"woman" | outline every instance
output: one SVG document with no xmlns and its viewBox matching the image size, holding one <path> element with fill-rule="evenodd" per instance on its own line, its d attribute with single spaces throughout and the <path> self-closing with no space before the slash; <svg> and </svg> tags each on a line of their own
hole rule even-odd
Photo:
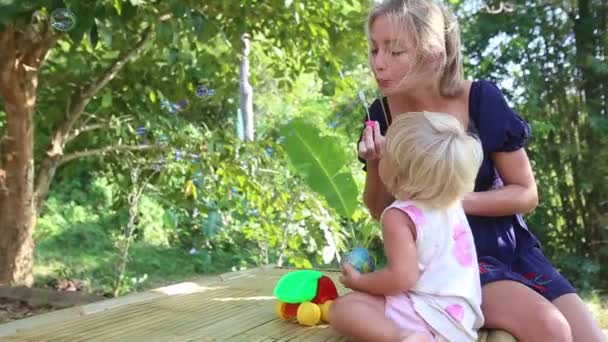
<svg viewBox="0 0 608 342">
<path fill-rule="evenodd" d="M 366 124 L 359 143 L 359 157 L 365 163 L 366 177 L 364 201 L 374 218 L 378 219 L 383 211 L 394 199 L 384 188 L 377 173 L 384 141 L 383 135 L 392 120 L 392 115 L 408 115 L 400 113 L 427 111 L 450 113 L 478 136 L 482 143 L 484 159 L 476 180 L 475 191 L 466 196 L 462 202 L 474 236 L 478 257 L 483 296 L 482 305 L 486 327 L 506 330 L 522 341 L 606 341 L 605 337 L 573 287 L 552 265 L 542 253 L 538 240 L 527 228 L 520 214 L 532 211 L 538 203 L 536 184 L 529 160 L 524 148 L 530 135 L 530 126 L 509 107 L 500 90 L 492 83 L 485 81 L 472 82 L 464 80 L 458 26 L 452 14 L 445 8 L 432 0 L 387 0 L 376 6 L 369 15 L 367 28 L 370 47 L 370 65 L 379 87 L 385 97 L 370 106 L 372 124 Z"/>
</svg>

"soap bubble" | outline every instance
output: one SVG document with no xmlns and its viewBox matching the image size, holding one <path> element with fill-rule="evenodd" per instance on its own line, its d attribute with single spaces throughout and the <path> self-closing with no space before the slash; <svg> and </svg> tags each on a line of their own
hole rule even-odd
<svg viewBox="0 0 608 342">
<path fill-rule="evenodd" d="M 163 147 L 167 146 L 169 141 L 169 137 L 167 135 L 163 134 L 161 134 L 157 140 L 157 145 Z"/>
<path fill-rule="evenodd" d="M 267 147 L 265 148 L 267 156 L 272 157 L 274 156 L 274 149 L 270 147 Z"/>
<path fill-rule="evenodd" d="M 182 100 L 178 103 L 173 105 L 180 111 L 183 111 L 187 109 L 189 107 L 189 103 L 186 99 Z"/>
<path fill-rule="evenodd" d="M 141 126 L 137 128 L 136 133 L 138 136 L 142 136 L 146 134 L 147 130 L 145 127 L 146 126 Z"/>
<path fill-rule="evenodd" d="M 50 22 L 51 26 L 60 31 L 67 32 L 74 28 L 76 23 L 76 18 L 73 12 L 66 8 L 58 8 L 53 10 L 50 16 Z"/>
<path fill-rule="evenodd" d="M 161 101 L 161 107 L 162 109 L 167 111 L 171 114 L 175 114 L 182 111 L 186 110 L 189 106 L 189 102 L 188 101 L 184 99 L 177 103 L 172 103 L 165 99 Z"/>
<path fill-rule="evenodd" d="M 205 87 L 207 86 L 199 85 L 196 90 L 196 94 L 198 97 L 202 97 L 213 96 L 215 93 L 215 89 L 209 88 Z"/>
<path fill-rule="evenodd" d="M 198 97 L 203 97 L 207 96 L 208 92 L 208 88 L 204 86 L 198 86 L 196 90 L 196 93 Z"/>
<path fill-rule="evenodd" d="M 160 172 L 165 164 L 166 164 L 166 161 L 164 157 L 161 157 L 158 161 L 153 164 L 153 169 L 158 172 Z"/>
<path fill-rule="evenodd" d="M 175 161 L 179 161 L 183 159 L 182 158 L 184 154 L 183 150 L 179 149 L 175 151 L 175 155 L 174 157 Z"/>
<path fill-rule="evenodd" d="M 195 173 L 193 179 L 193 183 L 199 188 L 201 188 L 203 179 L 203 175 L 202 172 L 199 171 Z"/>
</svg>

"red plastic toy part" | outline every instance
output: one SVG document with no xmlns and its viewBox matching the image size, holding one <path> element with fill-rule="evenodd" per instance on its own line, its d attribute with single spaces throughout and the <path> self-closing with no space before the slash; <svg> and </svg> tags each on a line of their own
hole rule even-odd
<svg viewBox="0 0 608 342">
<path fill-rule="evenodd" d="M 329 300 L 335 300 L 338 296 L 337 289 L 333 281 L 327 276 L 324 276 L 319 279 L 318 288 L 316 297 L 311 301 L 317 304 L 321 304 Z"/>
</svg>

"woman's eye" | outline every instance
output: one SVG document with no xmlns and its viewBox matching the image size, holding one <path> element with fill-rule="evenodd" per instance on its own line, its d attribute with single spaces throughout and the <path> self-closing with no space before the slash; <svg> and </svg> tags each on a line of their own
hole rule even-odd
<svg viewBox="0 0 608 342">
<path fill-rule="evenodd" d="M 372 55 L 377 55 L 378 51 L 378 49 L 373 49 L 370 51 Z"/>
<path fill-rule="evenodd" d="M 403 54 L 404 53 L 406 52 L 404 51 L 393 51 L 391 52 L 392 56 L 399 56 Z"/>
</svg>

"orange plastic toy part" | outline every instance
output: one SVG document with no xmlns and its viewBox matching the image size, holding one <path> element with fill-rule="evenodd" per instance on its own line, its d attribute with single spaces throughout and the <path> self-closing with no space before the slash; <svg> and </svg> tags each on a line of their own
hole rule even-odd
<svg viewBox="0 0 608 342">
<path fill-rule="evenodd" d="M 338 296 L 337 289 L 334 283 L 328 276 L 323 276 L 319 279 L 318 284 L 317 293 L 316 297 L 311 301 L 316 304 L 321 304 L 329 300 L 335 300 Z"/>
</svg>

